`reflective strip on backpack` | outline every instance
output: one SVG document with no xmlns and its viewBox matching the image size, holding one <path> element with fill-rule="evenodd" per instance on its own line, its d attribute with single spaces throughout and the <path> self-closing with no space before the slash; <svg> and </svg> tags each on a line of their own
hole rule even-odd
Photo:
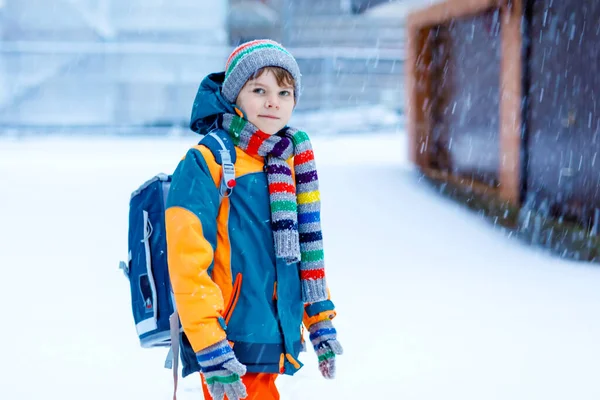
<svg viewBox="0 0 600 400">
<path fill-rule="evenodd" d="M 218 135 L 212 132 L 208 135 L 216 140 L 219 144 L 221 148 L 219 152 L 221 159 L 221 170 L 222 174 L 219 188 L 219 192 L 221 197 L 229 197 L 231 194 L 235 185 L 235 167 L 232 161 L 231 153 L 230 152 L 223 141 Z"/>
<path fill-rule="evenodd" d="M 147 211 L 143 209 L 144 237 L 142 240 L 144 244 L 145 253 L 146 269 L 147 271 L 149 284 L 152 292 L 152 304 L 153 316 L 138 323 L 136 326 L 139 335 L 150 331 L 157 328 L 157 318 L 158 308 L 156 287 L 152 269 L 152 263 L 150 245 L 150 237 L 152 234 L 153 229 L 149 219 L 149 215 Z"/>
<path fill-rule="evenodd" d="M 157 323 L 154 317 L 153 317 L 146 319 L 136 324 L 136 328 L 138 336 L 140 336 L 146 333 L 153 331 L 157 329 Z"/>
</svg>

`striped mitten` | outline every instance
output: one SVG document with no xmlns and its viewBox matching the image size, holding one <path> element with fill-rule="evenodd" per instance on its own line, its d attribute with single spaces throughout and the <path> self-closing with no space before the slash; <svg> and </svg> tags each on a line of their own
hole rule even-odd
<svg viewBox="0 0 600 400">
<path fill-rule="evenodd" d="M 311 342 L 318 357 L 319 365 L 319 369 L 322 375 L 327 379 L 331 379 L 335 378 L 336 370 L 335 357 L 343 353 L 343 349 L 337 338 L 337 333 L 330 320 L 326 320 L 314 324 L 309 327 L 310 337 Z"/>
<path fill-rule="evenodd" d="M 196 353 L 197 360 L 200 366 L 210 393 L 213 400 L 223 400 L 226 394 L 228 400 L 239 400 L 247 397 L 246 388 L 240 378 L 246 373 L 246 367 L 238 361 L 234 354 L 232 349 L 227 340 L 223 340 Z"/>
</svg>

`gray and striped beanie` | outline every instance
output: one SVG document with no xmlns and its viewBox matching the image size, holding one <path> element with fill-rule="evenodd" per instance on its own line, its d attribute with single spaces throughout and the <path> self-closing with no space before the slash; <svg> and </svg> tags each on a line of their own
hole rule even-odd
<svg viewBox="0 0 600 400">
<path fill-rule="evenodd" d="M 239 46 L 232 52 L 227 61 L 225 71 L 225 78 L 222 89 L 222 93 L 225 98 L 232 103 L 235 103 L 239 93 L 247 81 L 260 69 L 266 67 L 279 67 L 285 69 L 291 74 L 295 81 L 294 94 L 297 103 L 300 94 L 301 82 L 301 76 L 298 64 L 293 56 L 280 44 L 271 40 L 262 39 L 248 42 Z"/>
</svg>

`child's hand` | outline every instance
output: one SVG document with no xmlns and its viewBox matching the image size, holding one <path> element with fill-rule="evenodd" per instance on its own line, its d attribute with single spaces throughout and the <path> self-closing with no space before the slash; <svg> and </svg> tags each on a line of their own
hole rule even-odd
<svg viewBox="0 0 600 400">
<path fill-rule="evenodd" d="M 196 353 L 196 356 L 207 384 L 210 393 L 213 400 L 223 400 L 226 394 L 228 400 L 239 400 L 247 397 L 246 387 L 240 379 L 246 372 L 246 367 L 238 361 L 234 354 L 232 349 L 226 339 Z"/>
<path fill-rule="evenodd" d="M 327 379 L 331 379 L 335 378 L 336 370 L 335 357 L 339 355 L 343 354 L 343 349 L 337 338 L 337 333 L 331 321 L 326 320 L 314 324 L 309 327 L 310 337 L 311 343 L 312 343 L 319 360 L 319 368 L 323 376 Z"/>
</svg>

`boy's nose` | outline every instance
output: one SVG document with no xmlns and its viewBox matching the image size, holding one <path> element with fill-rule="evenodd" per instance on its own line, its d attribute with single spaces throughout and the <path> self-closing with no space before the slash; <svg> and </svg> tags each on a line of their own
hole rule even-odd
<svg viewBox="0 0 600 400">
<path fill-rule="evenodd" d="M 269 108 L 274 108 L 279 109 L 279 103 L 275 100 L 271 99 L 267 99 L 266 103 L 266 107 Z"/>
</svg>

